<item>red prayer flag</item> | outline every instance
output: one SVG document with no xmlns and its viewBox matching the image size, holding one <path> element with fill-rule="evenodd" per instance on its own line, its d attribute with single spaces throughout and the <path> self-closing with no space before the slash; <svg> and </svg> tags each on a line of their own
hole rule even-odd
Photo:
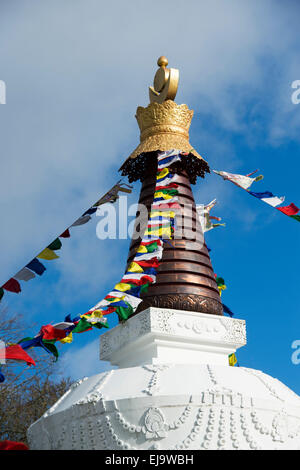
<svg viewBox="0 0 300 470">
<path fill-rule="evenodd" d="M 136 262 L 139 266 L 147 268 L 149 267 L 158 268 L 159 264 L 157 258 L 152 258 L 154 259 L 148 260 L 138 261 L 138 259 L 133 262 Z"/>
<path fill-rule="evenodd" d="M 296 215 L 300 210 L 295 204 L 292 203 L 287 206 L 280 207 L 276 207 L 276 209 L 282 212 L 286 215 L 290 216 L 292 215 Z"/>
<path fill-rule="evenodd" d="M 10 279 L 1 287 L 4 289 L 8 291 L 16 293 L 20 293 L 21 292 L 21 288 L 19 283 L 16 279 L 12 278 Z"/>
<path fill-rule="evenodd" d="M 50 325 L 45 325 L 41 327 L 40 332 L 43 336 L 43 339 L 48 340 L 59 340 L 65 338 L 69 333 L 65 331 L 67 330 L 58 329 L 49 324 Z"/>
<path fill-rule="evenodd" d="M 123 279 L 119 282 L 123 283 L 127 283 L 132 284 L 139 286 L 143 285 L 147 283 L 153 283 L 153 279 L 149 276 L 148 275 L 144 275 L 139 279 Z"/>
<path fill-rule="evenodd" d="M 19 344 L 15 344 L 15 345 L 8 346 L 3 349 L 0 350 L 0 359 L 8 359 L 25 361 L 28 365 L 36 365 L 35 361 L 30 357 L 27 353 Z"/>
<path fill-rule="evenodd" d="M 171 203 L 168 203 L 154 204 L 151 206 L 151 210 L 155 210 L 168 209 L 179 209 L 181 208 L 180 204 L 179 204 L 175 202 Z"/>
<path fill-rule="evenodd" d="M 0 450 L 29 450 L 29 449 L 24 443 L 20 442 L 11 441 L 7 440 L 3 440 L 5 441 L 0 442 Z"/>
<path fill-rule="evenodd" d="M 66 229 L 60 236 L 60 237 L 65 238 L 70 238 L 70 234 L 69 229 Z"/>
<path fill-rule="evenodd" d="M 165 186 L 157 186 L 155 187 L 155 191 L 159 191 L 165 189 L 178 188 L 178 184 L 174 183 L 171 183 Z"/>
</svg>

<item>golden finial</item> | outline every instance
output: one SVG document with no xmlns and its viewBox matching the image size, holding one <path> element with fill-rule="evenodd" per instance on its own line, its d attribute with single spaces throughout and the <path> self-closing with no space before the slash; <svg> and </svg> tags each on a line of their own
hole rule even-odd
<svg viewBox="0 0 300 470">
<path fill-rule="evenodd" d="M 149 93 L 150 103 L 156 102 L 157 103 L 162 103 L 167 100 L 174 100 L 177 92 L 178 87 L 179 75 L 179 70 L 171 68 L 167 70 L 168 61 L 165 56 L 160 56 L 157 62 L 159 68 L 156 73 L 154 79 L 153 87 L 149 87 Z"/>
</svg>

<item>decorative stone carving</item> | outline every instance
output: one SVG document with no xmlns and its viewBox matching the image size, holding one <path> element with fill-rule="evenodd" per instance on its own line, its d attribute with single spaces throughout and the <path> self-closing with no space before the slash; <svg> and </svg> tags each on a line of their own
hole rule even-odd
<svg viewBox="0 0 300 470">
<path fill-rule="evenodd" d="M 237 368 L 229 367 L 227 357 L 229 352 L 245 343 L 245 323 L 240 320 L 199 313 L 151 308 L 128 321 L 125 329 L 120 325 L 101 336 L 102 349 L 109 358 L 125 355 L 122 368 L 84 379 L 72 385 L 68 392 L 36 422 L 27 430 L 31 449 L 81 449 L 108 450 L 159 449 L 283 449 L 300 449 L 300 398 L 277 380 L 259 371 L 242 367 Z M 128 362 L 137 356 L 140 363 L 128 368 Z"/>
</svg>

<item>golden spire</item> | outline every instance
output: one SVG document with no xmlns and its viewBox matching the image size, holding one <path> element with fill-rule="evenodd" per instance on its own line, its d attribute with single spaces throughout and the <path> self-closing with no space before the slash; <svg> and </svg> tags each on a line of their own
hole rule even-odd
<svg viewBox="0 0 300 470">
<path fill-rule="evenodd" d="M 179 70 L 171 68 L 170 69 L 166 68 L 168 64 L 168 59 L 164 56 L 160 56 L 156 64 L 160 67 L 157 71 L 154 78 L 153 87 L 149 87 L 149 93 L 150 103 L 156 102 L 157 103 L 162 103 L 167 100 L 174 100 L 177 92 L 178 87 L 179 75 Z"/>
</svg>

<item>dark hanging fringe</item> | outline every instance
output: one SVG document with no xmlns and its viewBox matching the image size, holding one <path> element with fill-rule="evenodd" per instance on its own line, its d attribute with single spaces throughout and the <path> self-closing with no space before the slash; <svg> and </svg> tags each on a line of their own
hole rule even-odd
<svg viewBox="0 0 300 470">
<path fill-rule="evenodd" d="M 157 152 L 149 152 L 141 154 L 135 158 L 128 158 L 120 169 L 122 176 L 127 176 L 130 183 L 139 180 L 142 182 L 149 174 L 153 167 L 157 165 Z M 204 178 L 206 173 L 211 173 L 207 162 L 194 156 L 191 152 L 189 155 L 182 157 L 182 162 L 177 162 L 171 165 L 170 169 L 174 169 L 174 171 L 186 171 L 190 180 L 191 184 L 195 184 L 198 177 Z"/>
</svg>

